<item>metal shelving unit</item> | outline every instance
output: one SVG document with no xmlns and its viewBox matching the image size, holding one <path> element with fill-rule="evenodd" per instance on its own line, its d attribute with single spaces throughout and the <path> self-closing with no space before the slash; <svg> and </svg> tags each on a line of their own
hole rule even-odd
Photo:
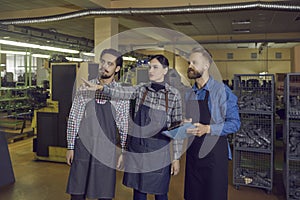
<svg viewBox="0 0 300 200">
<path fill-rule="evenodd" d="M 284 171 L 283 175 L 284 183 L 286 191 L 286 199 L 291 200 L 300 199 L 300 73 L 290 73 L 286 75 L 285 84 L 285 88 L 284 95 L 285 105 L 286 117 L 284 125 L 284 144 L 285 148 L 284 161 Z"/>
<path fill-rule="evenodd" d="M 274 139 L 274 121 L 275 103 L 274 75 L 242 74 L 236 74 L 234 77 L 234 92 L 238 98 L 239 110 L 241 122 L 241 129 L 234 135 L 233 150 L 233 183 L 237 189 L 241 186 L 255 187 L 264 189 L 268 192 L 271 192 L 273 184 L 274 155 L 273 151 Z"/>
<path fill-rule="evenodd" d="M 269 153 L 265 153 L 250 151 L 246 151 L 236 150 L 234 156 L 235 163 L 234 174 L 234 186 L 239 187 L 240 185 L 252 187 L 257 187 L 265 189 L 270 192 L 272 188 L 273 178 L 273 171 L 269 169 L 272 168 L 272 158 Z"/>
<path fill-rule="evenodd" d="M 17 130 L 17 129 L 21 129 L 21 133 L 22 132 L 26 122 L 24 116 L 25 116 L 29 115 L 31 107 L 31 99 L 29 95 L 28 96 L 29 87 L 1 87 L 0 90 L 0 127 L 3 128 L 7 128 Z"/>
<path fill-rule="evenodd" d="M 30 99 L 27 93 L 28 93 L 29 87 L 25 87 L 7 88 L 2 88 L 4 87 L 0 88 L 0 112 L 5 112 L 9 113 L 14 111 L 25 110 L 30 108 Z"/>
</svg>

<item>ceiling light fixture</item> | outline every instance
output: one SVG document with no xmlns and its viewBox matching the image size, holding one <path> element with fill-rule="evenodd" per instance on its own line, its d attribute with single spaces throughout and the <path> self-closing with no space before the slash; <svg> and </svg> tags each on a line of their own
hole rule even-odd
<svg viewBox="0 0 300 200">
<path fill-rule="evenodd" d="M 248 18 L 247 20 L 234 20 L 232 21 L 232 25 L 242 25 L 251 24 L 251 22 Z"/>
<path fill-rule="evenodd" d="M 82 51 L 82 55 L 93 57 L 95 56 L 95 53 L 83 52 Z"/>
<path fill-rule="evenodd" d="M 133 57 L 131 57 L 123 56 L 123 58 L 122 56 L 123 60 L 130 61 L 136 61 L 137 59 Z"/>
<path fill-rule="evenodd" d="M 46 58 L 49 59 L 50 57 L 50 55 L 42 54 L 32 54 L 32 57 L 42 58 Z"/>
<path fill-rule="evenodd" d="M 233 31 L 236 33 L 249 33 L 250 31 L 250 29 L 234 29 Z"/>
<path fill-rule="evenodd" d="M 14 51 L 0 50 L 0 53 L 3 54 L 7 54 L 22 55 L 30 55 L 30 53 L 28 52 Z"/>
<path fill-rule="evenodd" d="M 79 52 L 78 50 L 67 49 L 55 47 L 49 46 L 45 46 L 34 44 L 21 42 L 6 40 L 0 40 L 0 44 L 8 45 L 13 46 L 23 47 L 28 48 L 38 49 L 51 51 L 67 53 L 76 54 L 80 53 Z"/>
<path fill-rule="evenodd" d="M 29 52 L 13 51 L 4 50 L 0 50 L 1 55 L 2 54 L 6 54 L 21 55 L 30 55 L 30 54 Z M 32 54 L 32 57 L 43 58 L 48 58 L 49 60 L 50 56 L 51 55 L 41 54 Z"/>
<path fill-rule="evenodd" d="M 81 58 L 67 57 L 65 57 L 67 60 L 75 62 L 81 62 L 84 60 Z"/>
</svg>

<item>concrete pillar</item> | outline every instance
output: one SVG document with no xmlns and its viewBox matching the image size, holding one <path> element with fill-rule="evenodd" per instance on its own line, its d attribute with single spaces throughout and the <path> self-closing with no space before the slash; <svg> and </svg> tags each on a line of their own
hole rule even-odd
<svg viewBox="0 0 300 200">
<path fill-rule="evenodd" d="M 175 68 L 175 54 L 173 52 L 167 51 L 165 50 L 163 53 L 164 56 L 167 57 L 167 58 L 169 62 L 169 67 L 171 68 Z"/>
<path fill-rule="evenodd" d="M 6 54 L 0 54 L 1 58 L 0 73 L 1 73 L 0 76 L 0 88 L 1 86 L 1 79 L 2 79 L 1 75 L 4 75 L 4 73 L 6 70 Z M 1 45 L 0 47 L 0 52 L 1 50 Z"/>
<path fill-rule="evenodd" d="M 95 56 L 95 62 L 98 62 L 101 51 L 105 48 L 113 48 L 118 49 L 118 41 L 116 36 L 114 36 L 115 35 L 118 34 L 118 27 L 119 23 L 118 22 L 118 18 L 108 17 L 104 17 L 102 18 L 95 18 L 94 21 L 94 38 L 95 46 L 94 50 Z M 113 36 L 113 40 L 109 39 Z"/>
<path fill-rule="evenodd" d="M 296 46 L 292 49 L 291 54 L 292 54 L 291 57 L 291 72 L 300 72 L 300 45 L 299 45 L 297 46 Z"/>
</svg>

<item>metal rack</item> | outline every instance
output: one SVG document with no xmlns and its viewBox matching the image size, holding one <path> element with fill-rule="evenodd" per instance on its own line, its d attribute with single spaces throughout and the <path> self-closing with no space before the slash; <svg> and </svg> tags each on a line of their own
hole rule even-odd
<svg viewBox="0 0 300 200">
<path fill-rule="evenodd" d="M 275 104 L 274 75 L 264 74 L 266 75 L 252 74 L 236 74 L 234 77 L 234 93 L 237 95 L 241 122 L 241 129 L 234 135 L 233 150 L 233 183 L 237 189 L 241 186 L 257 187 L 258 188 L 266 189 L 267 192 L 271 192 L 273 183 L 274 156 L 273 152 L 274 138 L 274 118 Z"/>
<path fill-rule="evenodd" d="M 30 108 L 30 99 L 28 95 L 29 87 L 17 87 L 7 88 L 9 87 L 3 88 L 4 87 L 0 88 L 0 112 L 6 112 L 9 114 L 14 111 L 20 111 L 29 110 Z"/>
<path fill-rule="evenodd" d="M 268 153 L 273 151 L 273 144 L 272 140 L 273 140 L 272 135 L 274 127 L 272 122 L 274 122 L 273 115 L 269 114 L 258 114 L 246 113 L 240 112 L 240 117 L 242 120 L 241 129 L 235 134 L 234 145 L 236 150 L 242 150 L 247 151 L 252 150 L 256 152 Z"/>
<path fill-rule="evenodd" d="M 286 199 L 289 200 L 300 199 L 300 73 L 290 73 L 286 75 L 285 84 L 285 88 L 284 95 L 285 105 L 286 117 L 284 125 L 284 144 L 285 148 L 284 165 L 284 170 L 283 174 L 284 184 L 286 191 Z"/>
<path fill-rule="evenodd" d="M 272 157 L 267 153 L 263 153 L 251 151 L 245 151 L 239 150 L 234 153 L 235 158 L 234 181 L 234 185 L 237 187 L 241 185 L 245 185 L 246 186 L 263 188 L 269 191 L 272 189 L 273 175 L 271 168 L 272 168 Z"/>
</svg>

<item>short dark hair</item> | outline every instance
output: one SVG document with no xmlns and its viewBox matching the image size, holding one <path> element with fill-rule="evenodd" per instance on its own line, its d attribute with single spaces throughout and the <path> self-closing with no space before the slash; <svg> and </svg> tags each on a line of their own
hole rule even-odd
<svg viewBox="0 0 300 200">
<path fill-rule="evenodd" d="M 122 67 L 123 63 L 123 61 L 122 54 L 118 51 L 114 49 L 110 48 L 111 49 L 105 49 L 101 52 L 100 59 L 101 59 L 104 54 L 110 54 L 116 57 L 117 58 L 116 61 L 116 66 L 118 66 Z"/>
<path fill-rule="evenodd" d="M 164 68 L 169 68 L 169 63 L 168 59 L 164 56 L 160 54 L 158 54 L 150 56 L 149 61 L 154 60 L 152 59 L 157 59 Z"/>
<path fill-rule="evenodd" d="M 212 54 L 206 49 L 202 47 L 196 47 L 194 48 L 193 48 L 190 54 L 195 53 L 201 53 L 209 62 L 210 65 L 213 61 L 212 58 Z"/>
</svg>

